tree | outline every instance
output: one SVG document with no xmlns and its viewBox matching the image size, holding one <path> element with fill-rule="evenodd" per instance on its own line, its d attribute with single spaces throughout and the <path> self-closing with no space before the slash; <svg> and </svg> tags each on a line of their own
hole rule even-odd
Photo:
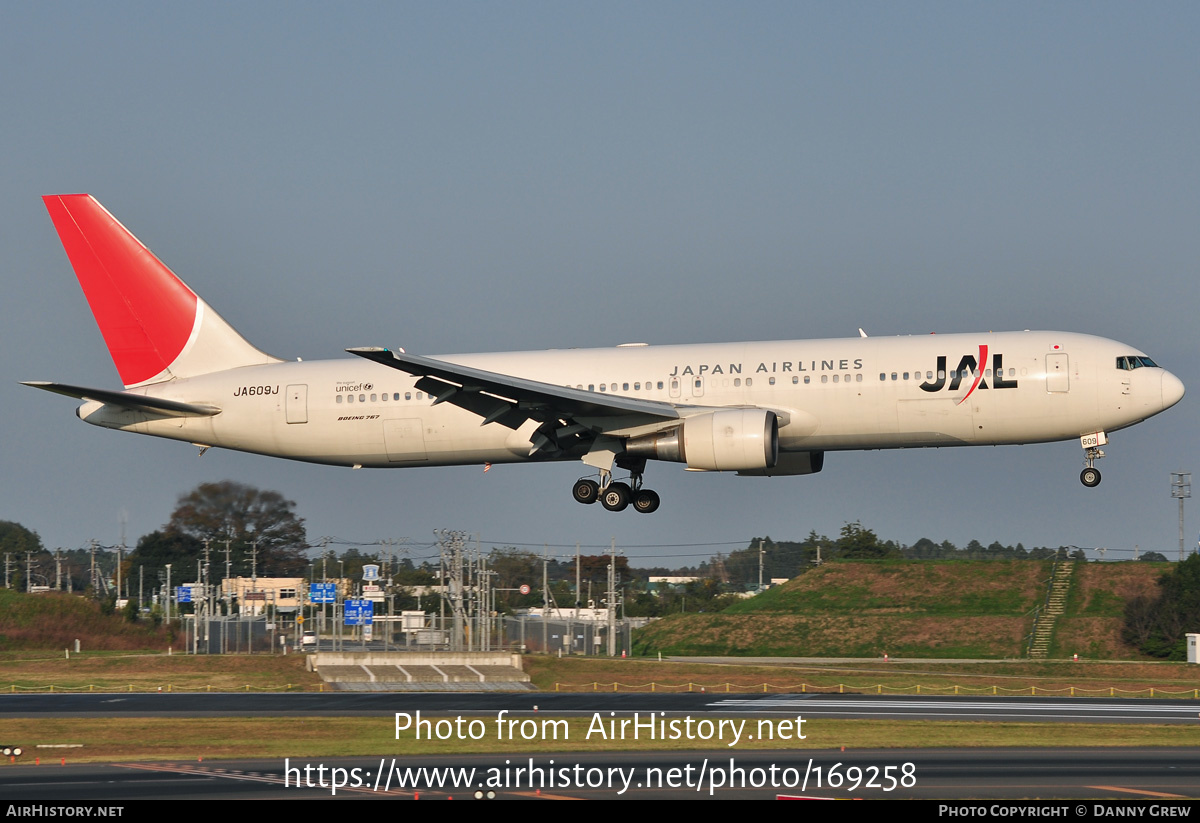
<svg viewBox="0 0 1200 823">
<path fill-rule="evenodd" d="M 1139 596 L 1127 603 L 1125 621 L 1125 639 L 1152 656 L 1177 660 L 1186 660 L 1186 634 L 1200 624 L 1200 555 L 1192 555 L 1158 580 L 1159 592 L 1155 597 Z"/>
<path fill-rule="evenodd" d="M 9 521 L 0 521 L 0 553 L 24 554 L 26 552 L 39 552 L 43 551 L 41 540 L 37 533 L 17 523 Z"/>
<path fill-rule="evenodd" d="M 881 545 L 877 536 L 873 531 L 862 526 L 859 521 L 844 524 L 841 530 L 841 535 L 836 544 L 839 557 L 850 559 L 874 559 L 895 556 L 900 556 L 898 552 L 886 544 Z"/>
<path fill-rule="evenodd" d="M 213 565 L 223 571 L 225 542 L 229 539 L 234 573 L 249 576 L 252 569 L 251 552 L 257 550 L 257 576 L 301 576 L 309 565 L 305 553 L 308 547 L 303 520 L 294 514 L 295 504 L 276 491 L 260 490 L 244 484 L 227 480 L 215 483 L 205 483 L 181 497 L 166 528 L 201 541 L 209 539 Z"/>
<path fill-rule="evenodd" d="M 150 581 L 165 581 L 167 563 L 173 566 L 173 584 L 196 578 L 196 561 L 202 558 L 203 543 L 196 538 L 168 527 L 140 537 L 134 551 L 128 555 L 127 568 L 131 574 L 139 567 L 143 569 L 145 578 Z"/>
</svg>

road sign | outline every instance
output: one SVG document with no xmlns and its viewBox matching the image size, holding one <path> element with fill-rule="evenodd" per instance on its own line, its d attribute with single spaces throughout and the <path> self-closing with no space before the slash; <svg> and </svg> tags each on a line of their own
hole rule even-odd
<svg viewBox="0 0 1200 823">
<path fill-rule="evenodd" d="M 521 595 L 528 595 L 531 590 L 530 586 L 527 584 L 522 584 L 519 589 Z"/>
<path fill-rule="evenodd" d="M 332 603 L 336 602 L 336 583 L 315 583 L 310 585 L 309 592 L 310 602 L 315 603 Z"/>
<path fill-rule="evenodd" d="M 368 564 L 363 566 L 363 575 L 362 579 L 365 581 L 373 581 L 379 579 L 379 575 L 380 565 Z"/>
<path fill-rule="evenodd" d="M 363 625 L 373 625 L 373 604 L 370 600 L 356 599 L 344 601 L 344 621 L 346 626 Z"/>
<path fill-rule="evenodd" d="M 192 603 L 192 589 L 188 586 L 180 586 L 176 588 L 176 603 Z"/>
</svg>

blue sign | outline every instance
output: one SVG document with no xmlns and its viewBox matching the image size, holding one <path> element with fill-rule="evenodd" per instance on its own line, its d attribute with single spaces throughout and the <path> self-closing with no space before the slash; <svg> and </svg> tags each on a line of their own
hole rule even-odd
<svg viewBox="0 0 1200 823">
<path fill-rule="evenodd" d="M 336 602 L 336 583 L 315 583 L 310 585 L 309 598 L 311 603 L 319 603 L 323 604 Z"/>
<path fill-rule="evenodd" d="M 373 625 L 373 602 L 369 600 L 352 599 L 344 601 L 344 622 L 346 626 L 367 625 Z"/>
<path fill-rule="evenodd" d="M 180 586 L 176 588 L 176 603 L 192 603 L 192 591 L 191 587 L 185 586 Z"/>
<path fill-rule="evenodd" d="M 369 564 L 363 566 L 363 581 L 375 581 L 379 579 L 379 573 L 380 567 L 377 565 Z"/>
</svg>

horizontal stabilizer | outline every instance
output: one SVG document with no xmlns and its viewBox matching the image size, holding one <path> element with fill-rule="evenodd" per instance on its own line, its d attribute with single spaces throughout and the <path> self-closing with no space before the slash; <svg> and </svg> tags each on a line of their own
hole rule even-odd
<svg viewBox="0 0 1200 823">
<path fill-rule="evenodd" d="M 193 404 L 141 395 L 133 393 L 90 388 L 42 381 L 24 381 L 22 384 L 82 400 L 95 401 L 136 411 L 171 417 L 215 416 L 222 411 L 219 407 L 206 404 Z"/>
</svg>

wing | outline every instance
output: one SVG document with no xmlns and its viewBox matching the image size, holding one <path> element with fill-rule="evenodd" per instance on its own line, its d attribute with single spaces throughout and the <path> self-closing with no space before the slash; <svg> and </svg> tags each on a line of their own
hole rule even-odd
<svg viewBox="0 0 1200 823">
<path fill-rule="evenodd" d="M 541 423 L 531 440 L 534 445 L 530 455 L 541 452 L 553 455 L 577 447 L 589 445 L 597 435 L 658 429 L 680 419 L 681 415 L 677 407 L 667 403 L 593 392 L 536 381 L 376 347 L 346 349 L 350 353 L 418 377 L 415 387 L 432 395 L 434 404 L 447 402 L 480 416 L 482 425 L 494 422 L 516 430 L 532 419 Z"/>
</svg>

